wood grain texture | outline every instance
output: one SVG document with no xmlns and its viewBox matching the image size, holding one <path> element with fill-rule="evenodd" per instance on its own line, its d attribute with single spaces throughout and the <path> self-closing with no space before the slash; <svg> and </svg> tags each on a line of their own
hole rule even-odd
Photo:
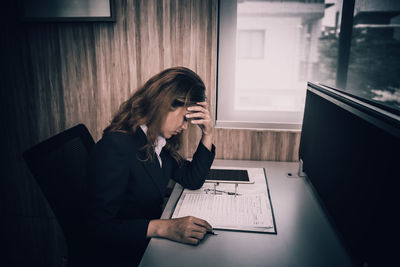
<svg viewBox="0 0 400 267">
<path fill-rule="evenodd" d="M 216 142 L 218 145 L 218 149 L 216 152 L 216 158 L 223 159 L 259 160 L 284 161 L 298 161 L 298 151 L 300 140 L 300 133 L 296 131 L 277 131 L 269 130 L 225 129 L 221 128 L 216 130 Z"/>
<path fill-rule="evenodd" d="M 153 75 L 166 68 L 174 66 L 186 66 L 197 72 L 204 80 L 208 89 L 207 95 L 211 102 L 216 98 L 211 96 L 215 90 L 216 51 L 216 1 L 178 1 L 144 0 L 140 1 L 115 1 L 116 23 L 41 23 L 17 25 L 18 30 L 16 38 L 22 41 L 21 45 L 26 54 L 22 59 L 21 65 L 27 65 L 28 72 L 18 73 L 18 79 L 24 79 L 29 75 L 32 81 L 28 86 L 17 86 L 23 95 L 32 94 L 32 108 L 36 114 L 35 123 L 39 129 L 35 129 L 38 133 L 38 141 L 48 138 L 56 133 L 81 122 L 86 124 L 96 140 L 100 139 L 102 131 L 109 122 L 121 103 L 125 100 L 143 83 Z"/>
</svg>

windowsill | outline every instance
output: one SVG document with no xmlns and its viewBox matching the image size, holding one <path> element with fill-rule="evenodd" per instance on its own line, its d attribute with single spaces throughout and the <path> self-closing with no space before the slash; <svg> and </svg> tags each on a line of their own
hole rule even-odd
<svg viewBox="0 0 400 267">
<path fill-rule="evenodd" d="M 291 132 L 300 132 L 301 130 L 302 124 L 286 123 L 273 123 L 255 122 L 233 121 L 225 121 L 217 120 L 216 123 L 216 129 L 238 129 L 259 130 L 263 130 Z"/>
</svg>

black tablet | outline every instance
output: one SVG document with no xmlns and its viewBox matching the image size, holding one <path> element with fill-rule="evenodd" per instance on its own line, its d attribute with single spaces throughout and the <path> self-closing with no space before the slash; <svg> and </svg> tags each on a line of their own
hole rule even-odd
<svg viewBox="0 0 400 267">
<path fill-rule="evenodd" d="M 250 178 L 248 174 L 248 171 L 243 169 L 211 169 L 207 178 L 205 182 L 212 183 L 255 183 Z"/>
</svg>

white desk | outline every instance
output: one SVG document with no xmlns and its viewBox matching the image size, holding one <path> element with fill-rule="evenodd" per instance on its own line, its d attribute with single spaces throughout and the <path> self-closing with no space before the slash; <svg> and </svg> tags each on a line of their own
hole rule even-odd
<svg viewBox="0 0 400 267">
<path fill-rule="evenodd" d="M 209 235 L 197 246 L 188 245 L 160 238 L 152 238 L 140 263 L 140 267 L 155 266 L 241 266 L 304 266 L 308 267 L 317 266 L 352 266 L 350 258 L 332 228 L 309 185 L 305 179 L 297 176 L 298 163 L 254 161 L 215 160 L 214 164 L 220 166 L 229 166 L 265 168 L 274 212 L 277 230 L 277 235 L 269 234 L 216 230 L 218 236 Z M 183 188 L 177 183 L 163 213 L 161 218 L 169 218 Z M 287 176 L 289 172 L 293 174 L 291 178 Z"/>
</svg>

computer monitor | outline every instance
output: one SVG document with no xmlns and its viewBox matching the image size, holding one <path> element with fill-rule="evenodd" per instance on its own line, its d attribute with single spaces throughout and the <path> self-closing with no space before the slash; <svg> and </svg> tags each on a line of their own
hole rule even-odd
<svg viewBox="0 0 400 267">
<path fill-rule="evenodd" d="M 398 262 L 399 235 L 400 187 L 400 117 L 398 112 L 390 109 L 385 109 L 381 106 L 329 87 L 308 83 L 299 154 L 303 169 L 332 224 L 357 266 L 389 266 L 394 262 Z"/>
</svg>

